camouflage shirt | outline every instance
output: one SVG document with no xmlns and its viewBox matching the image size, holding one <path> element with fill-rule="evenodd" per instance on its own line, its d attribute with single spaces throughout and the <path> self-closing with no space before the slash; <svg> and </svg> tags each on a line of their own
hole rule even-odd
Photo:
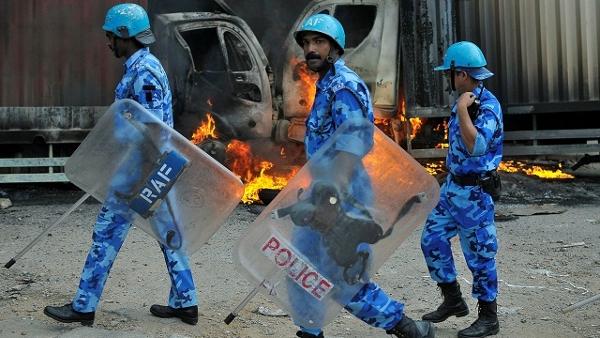
<svg viewBox="0 0 600 338">
<path fill-rule="evenodd" d="M 323 78 L 316 83 L 316 96 L 311 110 L 306 122 L 306 127 L 305 143 L 307 158 L 309 158 L 323 145 L 342 123 L 349 119 L 358 118 L 368 118 L 371 122 L 374 120 L 372 106 L 369 91 L 363 80 L 354 72 L 346 66 L 343 60 L 339 59 Z M 372 144 L 372 135 L 370 140 L 348 139 L 348 147 L 339 150 L 347 151 L 361 157 L 369 151 Z"/>
<path fill-rule="evenodd" d="M 473 123 L 477 130 L 477 134 L 474 146 L 472 152 L 469 152 L 463 141 L 461 136 L 456 104 L 453 107 L 448 127 L 449 147 L 449 151 L 446 160 L 446 164 L 448 171 L 454 175 L 480 174 L 497 169 L 502 157 L 503 130 L 502 113 L 500 104 L 496 97 L 481 85 L 472 92 L 477 96 L 481 95 L 480 99 L 481 103 L 479 114 Z"/>
<path fill-rule="evenodd" d="M 162 66 L 157 58 L 150 53 L 148 48 L 142 48 L 136 52 L 125 61 L 125 73 L 116 88 L 115 93 L 116 100 L 123 99 L 132 99 L 138 102 L 157 117 L 168 125 L 173 127 L 172 98 L 167 76 Z"/>
</svg>

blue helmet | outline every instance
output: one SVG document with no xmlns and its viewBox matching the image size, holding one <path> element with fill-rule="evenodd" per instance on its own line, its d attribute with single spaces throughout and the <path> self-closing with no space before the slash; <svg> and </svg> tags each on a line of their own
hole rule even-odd
<svg viewBox="0 0 600 338">
<path fill-rule="evenodd" d="M 145 45 L 151 44 L 155 42 L 155 38 L 150 28 L 150 24 L 148 16 L 144 8 L 136 4 L 126 3 L 116 5 L 109 9 L 106 15 L 103 30 L 114 34 L 118 37 L 126 39 L 129 38 L 134 38 L 141 43 Z"/>
<path fill-rule="evenodd" d="M 466 71 L 470 76 L 478 80 L 483 80 L 495 75 L 486 68 L 487 62 L 480 48 L 472 42 L 466 41 L 461 41 L 453 44 L 447 49 L 443 59 L 443 64 L 433 69 L 436 71 L 444 71 L 449 70 L 452 68 Z"/>
<path fill-rule="evenodd" d="M 344 53 L 345 43 L 345 34 L 344 29 L 339 21 L 331 15 L 323 14 L 317 14 L 311 16 L 304 21 L 294 34 L 295 41 L 302 47 L 303 46 L 302 39 L 303 32 L 315 32 L 320 33 L 332 39 L 340 51 L 340 55 Z"/>
</svg>

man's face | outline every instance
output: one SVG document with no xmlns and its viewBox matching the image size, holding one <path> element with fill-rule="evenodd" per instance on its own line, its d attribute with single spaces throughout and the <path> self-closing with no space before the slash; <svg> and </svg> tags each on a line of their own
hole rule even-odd
<svg viewBox="0 0 600 338">
<path fill-rule="evenodd" d="M 106 36 L 109 42 L 108 41 L 107 45 L 111 50 L 116 58 L 119 58 L 123 56 L 121 43 L 123 42 L 122 40 L 117 38 L 112 32 L 106 32 Z"/>
<path fill-rule="evenodd" d="M 468 82 L 469 77 L 467 73 L 465 71 L 461 70 L 455 70 L 454 73 L 454 81 L 455 89 L 459 94 L 463 92 L 464 92 L 464 88 L 465 86 Z M 452 73 L 449 69 L 443 72 L 445 74 L 448 81 L 448 87 L 451 88 L 451 84 L 452 78 L 451 80 Z"/>
<path fill-rule="evenodd" d="M 310 32 L 305 32 L 302 37 L 302 45 L 306 61 L 308 66 L 312 71 L 317 72 L 327 67 L 327 57 L 333 47 L 329 39 L 322 34 Z"/>
</svg>

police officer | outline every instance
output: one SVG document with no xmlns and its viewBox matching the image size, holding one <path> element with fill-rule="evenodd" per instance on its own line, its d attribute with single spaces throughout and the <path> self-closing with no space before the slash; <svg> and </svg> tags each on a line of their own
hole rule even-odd
<svg viewBox="0 0 600 338">
<path fill-rule="evenodd" d="M 108 9 L 103 27 L 109 42 L 108 46 L 117 58 L 125 58 L 125 72 L 115 91 L 116 100 L 123 99 L 133 99 L 168 125 L 173 127 L 172 98 L 167 76 L 158 59 L 151 54 L 147 46 L 155 41 L 146 11 L 137 4 L 120 4 Z M 109 196 L 98 214 L 92 238 L 93 242 L 85 263 L 77 292 L 71 303 L 61 306 L 46 306 L 43 312 L 48 316 L 63 323 L 79 322 L 85 325 L 93 325 L 95 312 L 111 267 L 123 243 L 130 228 L 132 211 L 118 199 Z M 170 248 L 160 245 L 164 255 L 171 282 L 171 287 L 167 306 L 151 305 L 150 312 L 157 317 L 179 317 L 183 322 L 193 325 L 197 323 L 198 318 L 196 292 L 187 256 L 176 248 L 180 247 L 181 239 L 174 239 L 173 232 L 169 232 Z M 117 178 L 112 180 L 125 181 Z"/>
<path fill-rule="evenodd" d="M 502 157 L 503 127 L 501 106 L 495 96 L 483 86 L 482 81 L 494 75 L 485 67 L 487 63 L 482 51 L 472 42 L 462 41 L 451 45 L 447 50 L 442 64 L 434 70 L 446 72 L 453 90 L 460 95 L 452 109 L 448 127 L 449 147 L 446 163 L 448 174 L 442 187 L 440 201 L 429 217 L 422 233 L 421 247 L 432 279 L 436 281 L 442 292 L 443 302 L 436 310 L 423 316 L 424 319 L 435 323 L 445 321 L 449 316 L 465 317 L 469 312 L 456 279 L 457 274 L 453 260 L 450 240 L 458 234 L 467 264 L 473 275 L 472 295 L 478 300 L 478 319 L 469 327 L 458 332 L 458 337 L 483 337 L 499 333 L 496 302 L 497 290 L 496 253 L 498 248 L 494 220 L 494 202 L 492 197 L 498 193 L 499 181 L 496 171 Z"/>
<path fill-rule="evenodd" d="M 295 39 L 303 49 L 308 67 L 319 75 L 314 103 L 306 122 L 305 146 L 307 158 L 315 154 L 332 135 L 341 124 L 350 119 L 366 118 L 372 122 L 374 118 L 369 90 L 363 80 L 353 71 L 347 67 L 341 57 L 344 53 L 345 39 L 344 30 L 340 22 L 330 15 L 317 14 L 308 18 L 295 33 Z M 434 337 L 434 328 L 431 323 L 423 321 L 413 321 L 404 314 L 404 305 L 392 299 L 375 283 L 367 282 L 344 307 L 351 313 L 368 324 L 385 330 L 389 334 L 394 334 L 399 337 Z M 349 187 L 349 193 L 359 200 L 363 198 L 361 189 L 368 181 L 368 177 L 364 177 L 364 170 L 356 170 L 361 158 L 368 149 L 362 146 L 341 149 L 336 156 L 337 165 L 335 178 L 339 187 Z M 328 253 L 320 247 L 318 238 L 312 235 L 307 229 L 302 236 L 299 232 L 293 240 L 307 256 L 316 255 L 322 259 Z M 295 311 L 301 311 L 303 304 L 308 305 L 312 301 L 310 296 L 302 297 L 302 292 L 289 289 L 289 294 Z M 322 328 L 301 328 L 297 333 L 297 337 L 323 337 Z M 301 227 L 298 231 L 305 231 Z"/>
</svg>

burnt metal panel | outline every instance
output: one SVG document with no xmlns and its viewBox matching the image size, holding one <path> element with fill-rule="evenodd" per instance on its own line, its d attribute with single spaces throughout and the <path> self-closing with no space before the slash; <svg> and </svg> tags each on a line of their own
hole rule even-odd
<svg viewBox="0 0 600 338">
<path fill-rule="evenodd" d="M 407 115 L 412 116 L 418 107 L 431 107 L 448 105 L 448 95 L 446 95 L 446 84 L 441 74 L 433 70 L 441 61 L 446 48 L 455 41 L 455 13 L 454 2 L 450 0 L 435 1 L 431 0 L 406 0 L 400 2 L 400 17 L 401 63 L 405 98 L 406 102 Z"/>
<path fill-rule="evenodd" d="M 68 106 L 64 107 L 0 107 L 0 144 L 30 144 L 37 140 L 47 143 L 77 143 L 82 141 L 90 130 L 92 129 L 96 122 L 107 109 L 107 107 L 101 106 Z"/>
<path fill-rule="evenodd" d="M 487 58 L 489 67 L 496 75 L 487 82 L 490 89 L 496 93 L 503 105 L 532 104 L 554 102 L 597 102 L 589 108 L 593 111 L 600 111 L 600 79 L 599 75 L 600 27 L 600 3 L 596 0 L 458 0 L 459 23 L 458 32 L 459 39 L 470 40 L 480 45 Z"/>
<path fill-rule="evenodd" d="M 115 86 L 122 72 L 122 61 L 115 58 L 107 47 L 105 35 L 101 28 L 107 9 L 121 1 L 114 0 L 83 1 L 75 0 L 59 0 L 47 1 L 25 0 L 2 0 L 0 4 L 0 80 L 0 106 L 93 106 L 106 105 L 113 101 Z M 133 2 L 146 6 L 147 0 L 138 0 Z"/>
</svg>

